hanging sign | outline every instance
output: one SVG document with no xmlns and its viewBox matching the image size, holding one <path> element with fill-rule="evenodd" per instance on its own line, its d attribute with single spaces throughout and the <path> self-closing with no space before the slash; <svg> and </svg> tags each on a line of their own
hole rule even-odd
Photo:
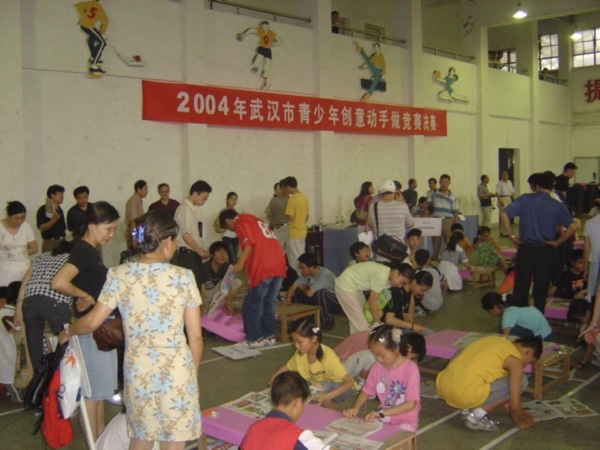
<svg viewBox="0 0 600 450">
<path fill-rule="evenodd" d="M 167 83 L 142 80 L 143 100 L 142 119 L 166 122 L 196 123 L 212 125 L 309 131 L 328 131 L 385 135 L 404 135 L 447 136 L 446 111 L 395 105 L 369 103 L 257 91 L 175 83 Z"/>
</svg>

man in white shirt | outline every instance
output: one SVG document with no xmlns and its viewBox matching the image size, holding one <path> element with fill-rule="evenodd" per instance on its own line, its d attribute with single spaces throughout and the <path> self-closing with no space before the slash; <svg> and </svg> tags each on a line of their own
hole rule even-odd
<svg viewBox="0 0 600 450">
<path fill-rule="evenodd" d="M 202 260 L 210 257 L 209 253 L 203 248 L 194 207 L 203 205 L 212 191 L 212 187 L 206 182 L 202 180 L 198 180 L 191 186 L 189 195 L 177 209 L 174 218 L 179 228 L 176 240 L 178 251 L 173 260 L 173 263 L 193 271 L 199 289 L 201 285 L 200 275 Z"/>
<path fill-rule="evenodd" d="M 505 207 L 509 205 L 513 201 L 515 197 L 515 192 L 513 184 L 511 180 L 509 179 L 509 175 L 507 171 L 503 171 L 501 174 L 501 178 L 497 184 L 496 189 L 497 201 L 499 209 L 499 214 L 501 214 Z M 501 232 L 501 236 L 507 236 Z"/>
</svg>

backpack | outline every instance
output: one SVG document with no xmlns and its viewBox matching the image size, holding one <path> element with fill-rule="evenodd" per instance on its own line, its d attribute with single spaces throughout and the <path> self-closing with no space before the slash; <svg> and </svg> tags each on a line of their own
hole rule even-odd
<svg viewBox="0 0 600 450">
<path fill-rule="evenodd" d="M 43 412 L 43 417 L 41 429 L 47 444 L 53 449 L 57 449 L 70 443 L 73 437 L 73 431 L 70 419 L 63 419 L 59 410 L 58 395 L 60 388 L 60 370 L 55 370 L 45 393 L 42 404 Z"/>
<path fill-rule="evenodd" d="M 25 409 L 30 409 L 41 408 L 44 394 L 47 389 L 53 373 L 58 367 L 68 345 L 64 344 L 57 348 L 55 352 L 43 356 L 41 367 L 36 370 L 32 379 L 27 388 L 24 403 Z"/>
</svg>

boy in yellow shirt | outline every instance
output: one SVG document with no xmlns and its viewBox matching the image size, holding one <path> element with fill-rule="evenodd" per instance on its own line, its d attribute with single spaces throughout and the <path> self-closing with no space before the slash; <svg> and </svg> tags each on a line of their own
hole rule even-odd
<svg viewBox="0 0 600 450">
<path fill-rule="evenodd" d="M 491 420 L 487 414 L 493 410 L 508 403 L 508 409 L 515 426 L 519 428 L 530 428 L 533 424 L 533 417 L 521 408 L 520 394 L 527 386 L 527 379 L 523 372 L 524 366 L 535 363 L 541 355 L 543 347 L 541 339 L 537 337 L 522 338 L 513 342 L 503 337 L 489 336 L 471 343 L 452 359 L 446 368 L 436 377 L 436 391 L 451 407 L 463 409 L 464 422 L 467 427 L 474 430 L 493 431 L 498 427 L 498 423 Z"/>
</svg>

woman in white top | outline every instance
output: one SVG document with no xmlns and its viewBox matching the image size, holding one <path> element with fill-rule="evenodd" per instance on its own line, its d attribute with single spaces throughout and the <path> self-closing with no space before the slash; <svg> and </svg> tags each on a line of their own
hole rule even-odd
<svg viewBox="0 0 600 450">
<path fill-rule="evenodd" d="M 12 201 L 7 203 L 6 211 L 7 217 L 1 221 L 0 232 L 0 286 L 6 286 L 13 281 L 21 281 L 31 264 L 29 256 L 36 253 L 38 248 L 33 231 L 30 225 L 25 222 L 26 216 L 26 208 L 20 201 Z"/>
<path fill-rule="evenodd" d="M 464 240 L 464 236 L 461 232 L 456 232 L 451 234 L 450 238 L 445 248 L 440 255 L 441 260 L 438 268 L 448 282 L 448 286 L 450 290 L 461 290 L 463 286 L 462 278 L 459 271 L 464 267 L 467 271 L 471 269 L 471 265 L 467 256 L 460 244 Z"/>
</svg>

